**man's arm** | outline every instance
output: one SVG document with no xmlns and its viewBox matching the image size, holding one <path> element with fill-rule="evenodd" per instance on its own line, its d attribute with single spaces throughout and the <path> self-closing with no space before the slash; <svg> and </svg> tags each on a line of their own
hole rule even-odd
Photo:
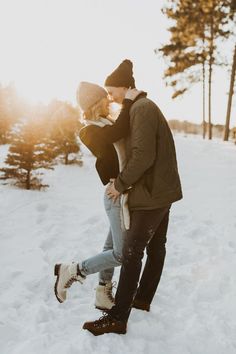
<svg viewBox="0 0 236 354">
<path fill-rule="evenodd" d="M 136 107 L 132 113 L 131 134 L 131 156 L 122 172 L 119 174 L 114 183 L 115 188 L 121 193 L 125 191 L 140 179 L 146 170 L 152 166 L 156 156 L 156 146 L 157 124 L 157 120 L 151 108 L 147 106 Z"/>
</svg>

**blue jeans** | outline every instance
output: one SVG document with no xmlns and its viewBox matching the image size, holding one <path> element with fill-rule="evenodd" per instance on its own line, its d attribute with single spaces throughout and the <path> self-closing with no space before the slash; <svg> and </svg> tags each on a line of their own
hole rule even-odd
<svg viewBox="0 0 236 354">
<path fill-rule="evenodd" d="M 105 283 L 111 281 L 114 271 L 114 267 L 121 265 L 122 259 L 122 251 L 125 232 L 122 227 L 121 216 L 120 197 L 114 202 L 108 198 L 105 191 L 104 200 L 104 204 L 107 215 L 110 223 L 110 227 L 107 238 L 104 245 L 102 252 L 94 256 L 87 259 L 82 262 L 82 272 L 87 275 L 99 272 L 99 281 Z"/>
</svg>

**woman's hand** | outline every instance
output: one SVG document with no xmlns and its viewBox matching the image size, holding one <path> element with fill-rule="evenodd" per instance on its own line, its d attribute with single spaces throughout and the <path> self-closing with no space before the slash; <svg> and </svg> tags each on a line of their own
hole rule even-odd
<svg viewBox="0 0 236 354">
<path fill-rule="evenodd" d="M 126 93 L 125 95 L 125 99 L 135 100 L 139 94 L 143 92 L 144 91 L 137 90 L 136 88 L 130 89 L 132 88 L 129 88 Z"/>
<path fill-rule="evenodd" d="M 115 188 L 114 183 L 115 179 L 110 179 L 110 182 L 107 188 L 106 189 L 106 194 L 108 195 L 109 199 L 112 199 L 115 203 L 116 201 L 120 195 L 120 194 Z"/>
</svg>

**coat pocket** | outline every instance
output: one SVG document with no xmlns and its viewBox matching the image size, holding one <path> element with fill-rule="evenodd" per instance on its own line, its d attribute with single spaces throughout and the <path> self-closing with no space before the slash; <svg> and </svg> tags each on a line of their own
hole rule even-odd
<svg viewBox="0 0 236 354">
<path fill-rule="evenodd" d="M 129 205 L 130 207 L 146 205 L 150 202 L 152 198 L 150 193 L 143 179 L 142 180 L 136 183 L 130 191 L 129 194 Z"/>
</svg>

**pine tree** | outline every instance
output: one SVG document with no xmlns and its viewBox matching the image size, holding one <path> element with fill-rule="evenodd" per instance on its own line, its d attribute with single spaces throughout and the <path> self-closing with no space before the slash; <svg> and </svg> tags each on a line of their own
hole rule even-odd
<svg viewBox="0 0 236 354">
<path fill-rule="evenodd" d="M 50 134 L 52 142 L 51 147 L 56 157 L 62 155 L 64 163 L 66 164 L 76 163 L 80 165 L 82 164 L 80 149 L 80 145 L 77 137 L 79 128 L 81 127 L 79 120 L 79 112 L 68 103 L 61 103 L 59 108 L 53 113 L 51 121 L 51 134 Z M 79 158 L 75 157 L 71 159 L 69 158 L 71 154 L 75 154 L 73 155 L 77 157 L 79 152 Z"/>
<path fill-rule="evenodd" d="M 171 79 L 166 83 L 177 88 L 172 97 L 174 98 L 185 93 L 193 83 L 198 82 L 202 75 L 203 89 L 203 138 L 205 134 L 205 79 L 206 63 L 208 63 L 208 109 L 209 107 L 208 115 L 209 139 L 213 138 L 212 137 L 211 108 L 211 93 L 213 65 L 219 64 L 216 59 L 216 40 L 219 38 L 227 38 L 230 33 L 226 27 L 229 19 L 229 2 L 232 0 L 169 0 L 169 6 L 163 10 L 167 16 L 174 21 L 175 25 L 170 28 L 171 35 L 170 44 L 162 47 L 160 50 L 169 60 L 169 66 L 165 73 L 165 77 Z"/>
<path fill-rule="evenodd" d="M 5 163 L 10 166 L 0 169 L 3 174 L 0 178 L 4 180 L 13 180 L 14 184 L 27 189 L 27 190 L 34 189 L 40 189 L 48 185 L 43 184 L 40 177 L 44 173 L 40 170 L 45 169 L 53 169 L 53 155 L 50 150 L 50 145 L 48 139 L 42 135 L 43 129 L 39 122 L 32 120 L 27 120 L 29 121 L 22 122 L 17 125 L 11 135 L 11 143 Z"/>
<path fill-rule="evenodd" d="M 212 139 L 212 117 L 211 113 L 212 101 L 212 84 L 213 66 L 217 63 L 216 56 L 216 42 L 218 38 L 225 39 L 230 35 L 230 31 L 227 28 L 228 22 L 230 19 L 230 0 L 201 0 L 201 9 L 203 17 L 205 22 L 207 43 L 208 43 L 208 66 L 209 70 L 208 79 L 208 124 L 209 128 L 208 135 L 209 139 Z"/>
<path fill-rule="evenodd" d="M 20 100 L 13 85 L 3 86 L 0 85 L 0 144 L 4 144 L 8 142 L 9 137 L 9 133 L 12 127 L 19 119 L 23 115 L 24 109 L 24 105 L 22 100 Z"/>
<path fill-rule="evenodd" d="M 171 34 L 170 44 L 166 45 L 159 49 L 169 61 L 168 68 L 165 72 L 166 83 L 174 88 L 173 98 L 183 95 L 193 84 L 202 80 L 203 86 L 203 137 L 205 137 L 205 71 L 206 53 L 204 43 L 204 23 L 201 16 L 199 18 L 199 3 L 195 1 L 181 0 L 177 2 L 172 0 L 169 4 L 163 11 L 168 17 L 174 21 L 174 25 L 169 30 Z"/>
</svg>

